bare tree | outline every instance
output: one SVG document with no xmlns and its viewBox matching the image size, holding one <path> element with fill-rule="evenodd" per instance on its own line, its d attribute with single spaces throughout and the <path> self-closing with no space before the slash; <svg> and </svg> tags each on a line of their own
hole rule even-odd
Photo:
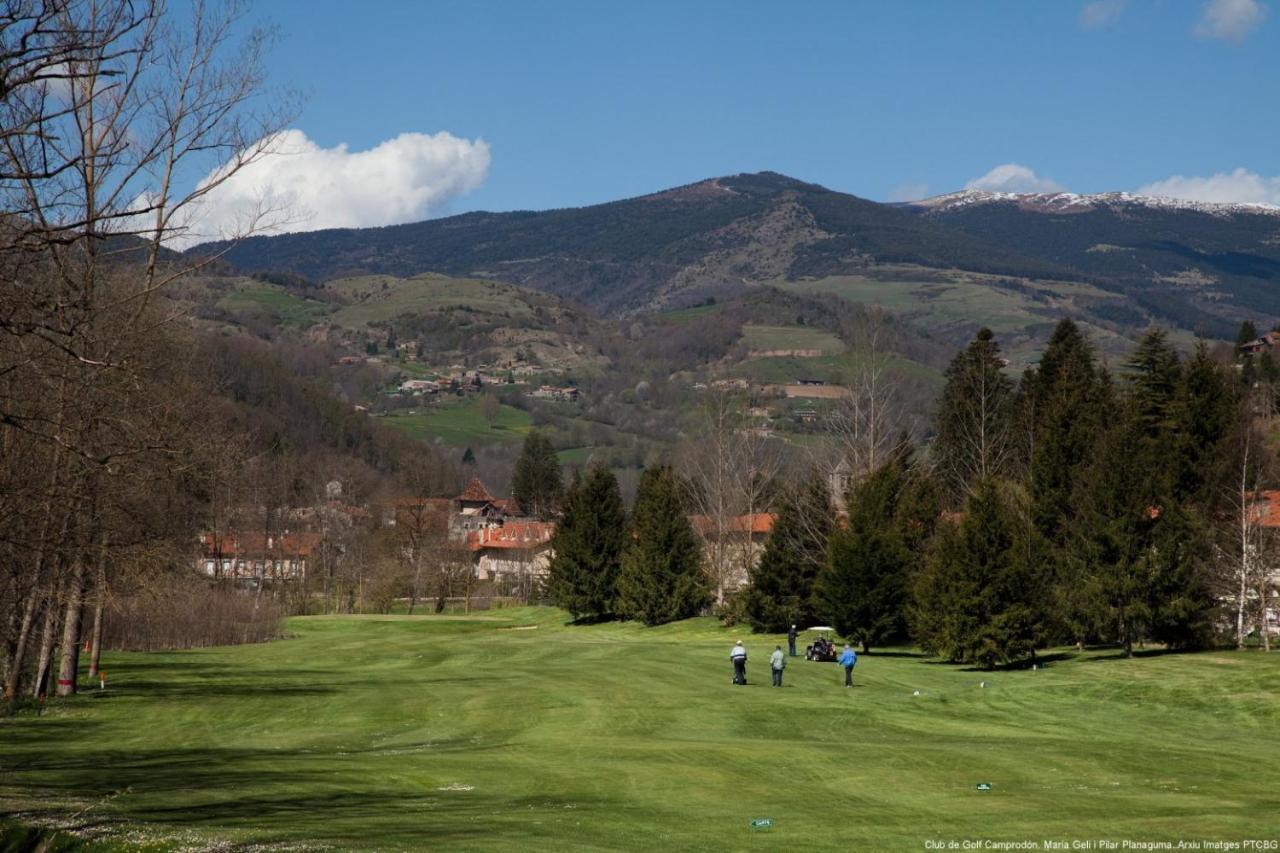
<svg viewBox="0 0 1280 853">
<path fill-rule="evenodd" d="M 0 398 L 0 427 L 7 443 L 28 444 L 47 476 L 35 497 L 37 509 L 3 534 L 14 547 L 10 586 L 21 591 L 17 636 L 6 659 L 6 694 L 16 692 L 37 622 L 42 626 L 35 690 L 41 691 L 60 643 L 58 693 L 74 692 L 81 616 L 90 583 L 99 579 L 104 589 L 115 554 L 148 528 L 129 513 L 135 504 L 120 484 L 183 476 L 175 440 L 162 430 L 179 414 L 167 409 L 153 379 L 165 367 L 147 349 L 169 317 L 152 300 L 157 291 L 193 267 L 164 249 L 164 243 L 190 232 L 201 200 L 269 150 L 283 124 L 283 114 L 257 101 L 263 85 L 262 56 L 270 35 L 258 30 L 237 37 L 238 6 L 193 2 L 180 23 L 160 0 L 0 0 L 0 266 L 0 376 L 29 392 Z M 249 231 L 272 213 L 270 202 L 253 206 L 242 223 Z M 203 171 L 210 176 L 187 190 L 180 185 Z M 30 484 L 0 483 L 0 493 Z"/>
<path fill-rule="evenodd" d="M 829 428 L 836 440 L 838 459 L 847 465 L 854 480 L 860 480 L 887 460 L 904 425 L 904 416 L 897 392 L 899 381 L 892 373 L 892 327 L 882 309 L 874 308 L 859 314 L 854 327 L 853 366 L 845 378 L 845 392 L 828 418 Z M 839 504 L 844 495 L 832 495 Z"/>
<path fill-rule="evenodd" d="M 1224 503 L 1232 509 L 1222 531 L 1224 535 L 1215 548 L 1221 570 L 1218 575 L 1217 592 L 1220 598 L 1231 602 L 1236 648 L 1243 649 L 1255 613 L 1262 647 L 1269 651 L 1269 607 L 1274 595 L 1276 561 L 1280 553 L 1280 542 L 1264 485 L 1275 476 L 1275 460 L 1260 433 L 1253 405 L 1245 404 L 1241 409 L 1236 431 L 1233 464 L 1236 475 L 1230 481 L 1230 493 Z"/>
<path fill-rule="evenodd" d="M 1007 362 L 999 354 L 999 348 L 991 331 L 983 328 L 966 348 L 954 358 L 946 373 L 947 382 L 939 402 L 937 421 L 937 434 L 931 448 L 935 466 L 956 502 L 961 502 L 975 483 L 1008 473 L 1018 458 L 1020 444 L 1014 421 L 1016 399 L 1012 380 L 1003 372 Z"/>
<path fill-rule="evenodd" d="M 681 466 L 690 485 L 691 504 L 699 517 L 697 526 L 704 543 L 705 566 L 714 584 L 716 604 L 722 604 L 730 589 L 747 578 L 754 556 L 749 518 L 768 509 L 767 497 L 781 466 L 781 457 L 776 443 L 757 428 L 747 414 L 749 399 L 726 392 L 708 391 L 700 413 L 697 431 L 680 451 Z"/>
</svg>

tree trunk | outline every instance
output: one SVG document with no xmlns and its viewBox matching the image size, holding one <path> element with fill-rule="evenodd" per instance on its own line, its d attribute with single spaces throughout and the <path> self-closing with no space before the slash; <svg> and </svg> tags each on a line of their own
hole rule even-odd
<svg viewBox="0 0 1280 853">
<path fill-rule="evenodd" d="M 39 603 L 43 590 L 35 585 L 30 591 L 23 609 L 21 624 L 15 646 L 9 658 L 4 685 L 4 698 L 11 699 L 15 697 L 20 686 L 21 674 Z"/>
<path fill-rule="evenodd" d="M 67 591 L 61 646 L 61 654 L 55 695 L 62 696 L 72 695 L 76 692 L 82 615 L 84 578 L 85 569 L 83 560 L 77 558 Z"/>
<path fill-rule="evenodd" d="M 1261 572 L 1261 582 L 1259 586 L 1259 629 L 1262 652 L 1270 652 L 1268 613 L 1270 600 L 1268 593 L 1270 588 L 1268 574 L 1265 570 Z"/>
<path fill-rule="evenodd" d="M 420 562 L 415 554 L 414 560 L 415 570 L 412 582 L 410 586 L 410 593 L 407 611 L 407 615 L 413 615 L 419 593 L 421 571 L 422 573 Z"/>
<path fill-rule="evenodd" d="M 40 599 L 51 595 L 53 591 L 41 588 L 46 572 L 46 565 L 53 559 L 48 537 L 54 526 L 54 513 L 51 502 L 42 525 L 39 543 L 32 570 L 32 587 L 24 609 L 22 626 L 11 659 L 4 686 L 4 696 L 10 698 L 16 696 L 20 688 L 21 676 L 32 636 L 40 610 Z M 65 512 L 62 519 L 58 541 L 66 541 L 72 513 Z M 61 454 L 54 454 L 56 462 Z"/>
<path fill-rule="evenodd" d="M 56 586 L 48 595 L 44 612 L 43 628 L 32 693 L 34 697 L 39 698 L 45 695 L 48 675 L 51 665 L 57 632 L 59 613 L 58 602 L 60 590 Z"/>
<path fill-rule="evenodd" d="M 99 676 L 101 647 L 104 621 L 104 611 L 106 594 L 105 553 L 100 559 L 95 587 L 95 599 L 91 637 L 89 679 L 95 679 Z"/>
</svg>

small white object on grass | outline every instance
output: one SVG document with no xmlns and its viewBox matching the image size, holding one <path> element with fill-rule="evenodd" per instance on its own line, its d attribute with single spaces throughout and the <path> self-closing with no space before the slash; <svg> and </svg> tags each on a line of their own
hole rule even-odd
<svg viewBox="0 0 1280 853">
<path fill-rule="evenodd" d="M 920 696 L 921 694 L 920 690 L 915 690 L 912 695 L 915 696 Z"/>
<path fill-rule="evenodd" d="M 987 687 L 987 683 L 985 681 L 981 681 L 980 684 L 980 688 L 985 688 Z"/>
</svg>

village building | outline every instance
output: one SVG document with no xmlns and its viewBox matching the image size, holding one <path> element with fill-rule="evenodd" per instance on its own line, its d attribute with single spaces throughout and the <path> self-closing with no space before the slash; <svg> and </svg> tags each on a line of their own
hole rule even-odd
<svg viewBox="0 0 1280 853">
<path fill-rule="evenodd" d="M 562 402 L 576 402 L 580 396 L 577 388 L 570 386 L 561 387 L 544 385 L 532 392 L 528 395 L 540 399 L 547 399 Z"/>
<path fill-rule="evenodd" d="M 402 393 L 406 393 L 420 395 L 425 394 L 429 395 L 438 393 L 439 389 L 439 383 L 434 380 L 418 379 L 405 380 L 400 384 L 399 389 Z"/>
<path fill-rule="evenodd" d="M 471 556 L 473 576 L 479 580 L 491 580 L 499 587 L 527 594 L 547 577 L 552 556 L 551 541 L 555 527 L 554 522 L 544 522 L 520 520 L 508 522 L 501 526 L 473 531 L 467 534 L 467 549 Z"/>
<path fill-rule="evenodd" d="M 439 534 L 456 541 L 466 540 L 468 533 L 499 527 L 510 520 L 522 518 L 523 514 L 518 502 L 511 498 L 498 498 L 491 495 L 479 478 L 473 476 L 461 493 L 453 498 L 401 498 L 388 505 L 383 515 L 383 525 L 388 526 L 405 526 L 422 532 Z"/>
<path fill-rule="evenodd" d="M 1253 340 L 1244 343 L 1239 346 L 1239 350 L 1242 354 L 1251 355 L 1255 355 L 1267 352 L 1279 345 L 1280 345 L 1280 331 L 1271 331 Z"/>
<path fill-rule="evenodd" d="M 751 571 L 758 565 L 763 550 L 777 516 L 771 513 L 751 513 L 727 518 L 720 522 L 706 515 L 690 515 L 689 522 L 702 541 L 704 558 L 709 567 L 719 567 L 725 594 L 738 592 L 748 584 Z"/>
<path fill-rule="evenodd" d="M 450 524 L 452 530 L 474 531 L 499 526 L 511 515 L 518 515 L 519 509 L 515 502 L 496 498 L 490 494 L 479 478 L 473 476 L 463 491 L 456 499 L 455 521 Z"/>
<path fill-rule="evenodd" d="M 853 481 L 854 473 L 853 466 L 847 458 L 841 458 L 839 462 L 827 472 L 827 487 L 837 513 L 842 514 L 847 511 L 847 496 Z"/>
<path fill-rule="evenodd" d="M 273 534 L 253 531 L 241 533 L 201 534 L 197 570 L 213 578 L 267 584 L 305 580 L 309 561 L 313 559 L 322 540 L 322 533 L 309 531 Z"/>
<path fill-rule="evenodd" d="M 1265 610 L 1265 630 L 1271 636 L 1280 636 L 1280 604 L 1276 594 L 1280 587 L 1280 560 L 1274 556 L 1280 549 L 1280 517 L 1280 490 L 1261 490 L 1248 495 L 1249 524 L 1256 526 L 1263 535 L 1256 539 L 1260 542 L 1269 540 L 1270 548 L 1253 547 L 1251 559 L 1275 560 L 1267 569 L 1268 583 L 1272 598 Z M 1250 589 L 1248 595 L 1254 603 L 1255 613 L 1258 589 Z"/>
</svg>

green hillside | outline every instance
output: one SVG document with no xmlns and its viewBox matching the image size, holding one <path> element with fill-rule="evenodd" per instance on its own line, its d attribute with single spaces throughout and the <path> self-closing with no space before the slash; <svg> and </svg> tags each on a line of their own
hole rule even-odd
<svg viewBox="0 0 1280 853">
<path fill-rule="evenodd" d="M 233 289 L 215 303 L 217 307 L 238 318 L 261 318 L 289 327 L 304 327 L 324 318 L 331 310 L 331 306 L 323 302 L 307 299 L 296 295 L 277 285 L 249 280 L 235 284 Z"/>
<path fill-rule="evenodd" d="M 1057 652 L 1042 669 L 984 673 L 933 663 L 906 649 L 861 657 L 852 691 L 844 688 L 834 665 L 792 660 L 783 689 L 770 688 L 763 664 L 778 637 L 748 637 L 750 685 L 731 687 L 728 651 L 737 634 L 702 619 L 649 630 L 630 623 L 565 628 L 561 612 L 541 609 L 446 617 L 311 617 L 290 620 L 287 640 L 260 645 L 105 657 L 108 688 L 0 722 L 0 812 L 28 823 L 45 822 L 114 839 L 118 849 L 205 849 L 214 845 L 281 845 L 287 849 L 392 850 L 424 846 L 460 851 L 585 849 L 917 851 L 929 840 L 1238 840 L 1274 837 L 1280 769 L 1265 758 L 1280 747 L 1280 657 L 1235 652 L 1117 658 L 1111 651 Z"/>
<path fill-rule="evenodd" d="M 743 340 L 751 350 L 818 350 L 823 355 L 831 355 L 843 352 L 846 345 L 836 336 L 826 331 L 809 327 L 760 325 L 756 324 L 744 324 L 742 328 Z"/>
<path fill-rule="evenodd" d="M 531 420 L 528 412 L 503 404 L 498 406 L 496 416 L 491 423 L 484 417 L 482 402 L 478 398 L 462 401 L 444 401 L 409 412 L 399 412 L 383 418 L 384 422 L 416 438 L 429 442 L 437 440 L 456 447 L 522 440 L 531 427 Z"/>
<path fill-rule="evenodd" d="M 518 322 L 533 315 L 533 310 L 520 288 L 494 282 L 457 278 L 428 273 L 405 279 L 388 276 L 366 276 L 336 279 L 325 283 L 325 289 L 341 295 L 349 302 L 334 313 L 333 320 L 338 325 L 350 328 L 359 328 L 372 323 L 389 321 L 406 314 L 461 311 L 495 315 Z"/>
</svg>

